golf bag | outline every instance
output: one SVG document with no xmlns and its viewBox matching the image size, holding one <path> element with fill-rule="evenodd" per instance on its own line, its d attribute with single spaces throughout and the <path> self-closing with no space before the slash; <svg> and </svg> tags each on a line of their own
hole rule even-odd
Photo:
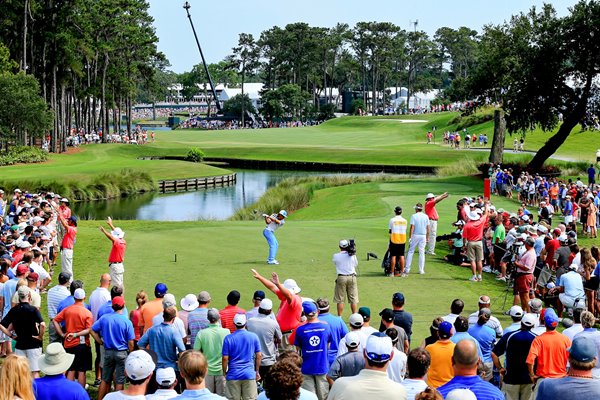
<svg viewBox="0 0 600 400">
<path fill-rule="evenodd" d="M 391 258 L 389 248 L 388 248 L 383 259 L 382 260 L 381 266 L 384 271 L 384 274 L 387 275 L 391 274 L 392 269 L 391 268 Z M 400 257 L 397 257 L 395 270 L 398 271 L 399 269 L 400 261 Z"/>
</svg>

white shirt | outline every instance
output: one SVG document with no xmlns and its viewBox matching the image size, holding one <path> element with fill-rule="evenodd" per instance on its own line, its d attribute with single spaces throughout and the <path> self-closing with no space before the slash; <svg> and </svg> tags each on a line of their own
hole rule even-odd
<svg viewBox="0 0 600 400">
<path fill-rule="evenodd" d="M 459 315 L 451 313 L 441 318 L 445 321 L 448 322 L 450 322 L 453 326 L 456 320 Z"/>
<path fill-rule="evenodd" d="M 427 215 L 423 212 L 419 212 L 412 215 L 410 219 L 410 225 L 414 225 L 413 235 L 427 235 L 427 230 L 429 223 L 429 219 Z"/>
<path fill-rule="evenodd" d="M 332 260 L 336 267 L 336 271 L 338 275 L 349 275 L 356 274 L 356 268 L 358 264 L 357 259 L 355 255 L 350 256 L 346 251 L 342 251 L 334 254 Z"/>
<path fill-rule="evenodd" d="M 98 287 L 89 295 L 89 302 L 94 322 L 97 320 L 98 312 L 101 307 L 102 306 L 111 300 L 110 291 L 106 288 Z"/>
<path fill-rule="evenodd" d="M 117 392 L 112 392 L 107 394 L 104 398 L 104 399 L 109 400 L 144 400 L 147 398 L 143 395 L 138 395 L 132 396 L 123 394 L 121 391 L 115 391 Z"/>
<path fill-rule="evenodd" d="M 562 333 L 570 339 L 573 340 L 575 335 L 583 331 L 584 327 L 580 324 L 582 323 L 577 323 L 572 326 L 572 327 L 565 329 Z"/>
<path fill-rule="evenodd" d="M 280 228 L 284 224 L 285 220 L 281 220 L 279 225 L 278 223 L 272 222 L 266 225 L 266 229 L 271 231 L 273 232 Z M 277 219 L 275 214 L 275 216 L 271 216 L 271 219 Z"/>
<path fill-rule="evenodd" d="M 402 352 L 396 348 L 394 348 L 394 354 L 392 359 L 388 364 L 387 371 L 388 377 L 395 382 L 402 383 L 403 380 L 406 373 L 407 355 Z"/>
<path fill-rule="evenodd" d="M 177 396 L 178 396 L 178 394 L 175 390 L 171 389 L 158 389 L 154 394 L 150 394 L 146 395 L 146 400 L 166 400 L 171 399 Z"/>
<path fill-rule="evenodd" d="M 187 334 L 183 320 L 176 316 L 173 322 L 173 325 L 175 329 L 179 332 L 182 339 L 186 337 L 188 335 Z M 152 326 L 156 326 L 162 324 L 160 323 L 164 322 L 163 313 L 158 314 L 152 318 Z"/>
<path fill-rule="evenodd" d="M 418 379 L 409 379 L 411 378 L 403 380 L 402 384 L 405 388 L 407 393 L 407 400 L 414 400 L 415 396 L 419 393 L 423 391 L 427 388 L 427 384 L 424 380 Z"/>
<path fill-rule="evenodd" d="M 41 265 L 37 263 L 32 261 L 30 264 L 30 268 L 34 270 L 38 275 L 39 277 L 38 281 L 38 285 L 39 287 L 39 282 L 41 282 L 49 278 L 50 278 L 50 276 L 48 272 Z"/>
</svg>

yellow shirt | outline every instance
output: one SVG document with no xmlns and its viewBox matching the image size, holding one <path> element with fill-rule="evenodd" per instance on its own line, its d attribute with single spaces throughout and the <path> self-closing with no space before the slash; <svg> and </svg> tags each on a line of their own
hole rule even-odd
<svg viewBox="0 0 600 400">
<path fill-rule="evenodd" d="M 402 217 L 402 216 L 398 215 L 390 219 L 389 225 L 390 235 L 390 239 L 391 243 L 398 244 L 402 244 L 406 243 L 407 220 Z"/>
<path fill-rule="evenodd" d="M 449 340 L 438 340 L 436 343 L 429 345 L 424 348 L 431 354 L 431 365 L 427 373 L 427 384 L 435 388 L 438 388 L 451 380 L 454 376 L 454 372 L 452 364 L 452 357 L 455 345 L 454 343 Z"/>
</svg>

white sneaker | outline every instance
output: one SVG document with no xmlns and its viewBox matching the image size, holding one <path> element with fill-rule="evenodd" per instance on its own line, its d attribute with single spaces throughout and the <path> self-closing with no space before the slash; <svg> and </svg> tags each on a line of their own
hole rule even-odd
<svg viewBox="0 0 600 400">
<path fill-rule="evenodd" d="M 272 260 L 274 261 L 268 261 L 267 263 L 271 265 L 279 265 L 279 262 L 276 260 Z"/>
<path fill-rule="evenodd" d="M 420 271 L 419 273 L 420 275 L 424 275 L 426 273 L 424 271 Z"/>
<path fill-rule="evenodd" d="M 478 280 L 477 276 L 475 275 L 473 275 L 469 280 L 473 282 L 477 282 Z"/>
<path fill-rule="evenodd" d="M 477 277 L 478 281 L 482 281 L 482 275 L 478 275 Z"/>
</svg>

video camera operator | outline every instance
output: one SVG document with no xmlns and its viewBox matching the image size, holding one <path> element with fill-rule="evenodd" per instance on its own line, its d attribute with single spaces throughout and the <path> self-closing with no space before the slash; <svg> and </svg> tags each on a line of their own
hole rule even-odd
<svg viewBox="0 0 600 400">
<path fill-rule="evenodd" d="M 532 287 L 533 279 L 533 274 L 536 266 L 537 258 L 534 247 L 535 242 L 533 238 L 529 237 L 525 240 L 524 244 L 526 251 L 518 260 L 514 262 L 516 268 L 516 276 L 514 288 L 515 301 L 515 305 L 520 297 L 522 309 L 530 313 L 529 304 L 529 293 Z"/>
<path fill-rule="evenodd" d="M 356 314 L 358 309 L 357 305 L 359 301 L 356 269 L 358 265 L 354 240 L 341 239 L 339 243 L 340 252 L 333 254 L 333 262 L 336 268 L 337 276 L 335 283 L 334 297 L 333 300 L 337 305 L 337 312 L 340 317 L 342 315 L 345 301 L 347 296 L 352 312 Z"/>
<path fill-rule="evenodd" d="M 518 224 L 518 220 L 514 217 L 509 219 L 507 225 L 505 226 L 505 230 L 508 230 L 504 238 L 503 244 L 504 254 L 500 259 L 500 273 L 497 279 L 499 280 L 506 281 L 507 279 L 507 264 L 513 260 L 513 246 L 517 239 L 518 234 L 516 227 Z"/>
<path fill-rule="evenodd" d="M 463 253 L 463 248 L 464 242 L 462 237 L 462 233 L 464 225 L 464 221 L 459 220 L 451 224 L 456 228 L 455 232 L 449 234 L 441 235 L 436 237 L 436 241 L 448 240 L 452 247 L 452 254 L 449 254 L 444 257 L 444 260 L 453 264 L 461 266 L 467 262 L 467 258 Z"/>
</svg>

